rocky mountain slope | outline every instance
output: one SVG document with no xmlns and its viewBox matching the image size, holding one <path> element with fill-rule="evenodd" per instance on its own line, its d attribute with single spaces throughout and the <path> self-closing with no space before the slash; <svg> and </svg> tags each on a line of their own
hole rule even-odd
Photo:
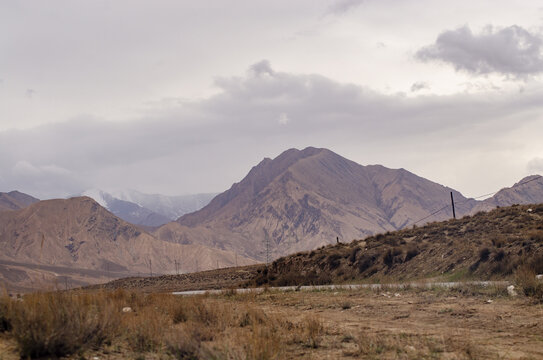
<svg viewBox="0 0 543 360">
<path fill-rule="evenodd" d="M 533 175 L 526 177 L 511 187 L 502 189 L 490 198 L 484 200 L 478 203 L 471 212 L 484 211 L 488 211 L 498 207 L 510 206 L 516 204 L 532 204 L 543 203 L 543 177 L 539 175 Z"/>
<path fill-rule="evenodd" d="M 265 159 L 251 170 L 244 179 L 213 199 L 207 206 L 196 212 L 182 216 L 175 224 L 166 224 L 155 232 L 157 237 L 169 241 L 183 243 L 199 243 L 234 251 L 252 258 L 265 259 L 268 250 L 272 258 L 298 251 L 312 249 L 325 244 L 335 243 L 337 237 L 341 241 L 349 241 L 376 233 L 402 228 L 450 203 L 450 190 L 454 193 L 456 201 L 463 204 L 457 209 L 457 213 L 469 213 L 476 201 L 467 199 L 458 192 L 415 175 L 403 169 L 391 169 L 378 165 L 362 166 L 325 149 L 307 148 L 303 150 L 290 149 L 274 159 Z M 437 218 L 445 219 L 452 216 L 450 209 L 439 214 Z"/>
<path fill-rule="evenodd" d="M 141 273 L 171 273 L 192 271 L 252 263 L 246 259 L 233 253 L 195 244 L 184 245 L 165 242 L 157 239 L 148 233 L 116 217 L 89 197 L 80 197 L 66 200 L 53 200 L 41 201 L 20 210 L 0 212 L 0 274 L 4 275 L 6 282 L 10 276 L 20 285 L 35 281 L 37 277 L 30 274 L 36 272 L 36 265 L 57 267 L 57 271 L 43 268 L 34 275 L 41 275 L 49 281 L 63 269 L 68 274 L 72 269 L 88 270 L 86 274 L 79 274 L 78 282 L 89 283 L 101 281 L 111 272 L 113 276 L 126 276 Z M 34 269 L 24 275 L 25 270 Z"/>
<path fill-rule="evenodd" d="M 0 192 L 0 211 L 5 210 L 18 210 L 26 207 L 40 200 L 29 195 L 22 193 L 18 191 L 12 191 L 8 193 Z"/>
</svg>

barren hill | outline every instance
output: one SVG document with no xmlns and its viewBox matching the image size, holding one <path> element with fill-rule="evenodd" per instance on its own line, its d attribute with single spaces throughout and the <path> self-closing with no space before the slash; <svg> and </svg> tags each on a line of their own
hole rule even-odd
<svg viewBox="0 0 543 360">
<path fill-rule="evenodd" d="M 399 229 L 444 206 L 450 201 L 449 192 L 453 191 L 456 201 L 463 203 L 457 212 L 468 213 L 476 202 L 466 199 L 456 191 L 415 175 L 403 169 L 391 169 L 378 165 L 362 166 L 325 149 L 307 148 L 303 150 L 289 149 L 274 159 L 265 159 L 251 170 L 244 179 L 213 199 L 208 205 L 199 211 L 185 215 L 177 220 L 178 224 L 166 224 L 154 233 L 160 238 L 169 241 L 185 243 L 200 243 L 235 251 L 252 258 L 264 259 L 268 244 L 273 258 L 297 251 L 312 249 L 325 244 L 335 243 L 338 236 L 341 241 L 348 241 L 375 233 Z M 452 216 L 445 211 L 440 214 L 442 219 Z"/>
<path fill-rule="evenodd" d="M 16 210 L 24 208 L 40 200 L 29 195 L 22 193 L 18 191 L 12 191 L 8 193 L 0 192 L 0 211 L 5 210 Z"/>
<path fill-rule="evenodd" d="M 149 291 L 176 291 L 261 286 L 266 283 L 273 286 L 296 285 L 310 285 L 366 282 L 375 283 L 390 281 L 394 282 L 430 279 L 438 281 L 475 280 L 498 280 L 511 279 L 519 266 L 527 266 L 537 274 L 543 273 L 543 204 L 505 207 L 457 219 L 453 219 L 371 236 L 347 243 L 329 245 L 310 251 L 302 252 L 279 258 L 268 266 L 258 265 L 176 276 L 122 279 L 106 284 L 104 288 L 133 288 Z"/>
<path fill-rule="evenodd" d="M 63 267 L 67 275 L 72 270 L 88 270 L 86 276 L 80 274 L 77 281 L 88 282 L 103 281 L 107 275 L 117 276 L 144 273 L 176 273 L 176 261 L 179 271 L 193 271 L 235 265 L 237 260 L 240 264 L 249 264 L 247 260 L 232 253 L 195 244 L 185 245 L 164 242 L 113 215 L 87 196 L 66 200 L 49 200 L 36 203 L 22 210 L 0 212 L 0 272 L 8 279 L 10 275 L 14 283 L 27 283 L 33 279 L 31 275 L 19 273 L 30 268 L 37 269 L 36 265 L 42 266 L 41 275 L 58 274 Z M 46 270 L 43 266 L 55 266 L 56 270 Z"/>
<path fill-rule="evenodd" d="M 526 204 L 543 203 L 543 177 L 539 175 L 532 175 L 527 177 L 526 177 L 511 187 L 502 189 L 493 196 L 480 202 L 474 207 L 473 212 L 482 211 L 488 211 L 497 207 L 510 206 L 516 204 Z"/>
<path fill-rule="evenodd" d="M 397 280 L 411 280 L 439 276 L 446 281 L 464 278 L 489 279 L 502 279 L 513 274 L 520 265 L 527 266 L 537 274 L 543 273 L 543 204 L 506 207 L 497 209 L 490 212 L 480 212 L 472 216 L 466 216 L 461 219 L 430 223 L 423 227 L 407 229 L 373 236 L 347 244 L 323 247 L 319 249 L 278 259 L 266 270 L 262 270 L 253 284 L 291 285 L 335 283 L 360 279 L 371 279 L 375 281 L 390 279 Z"/>
</svg>

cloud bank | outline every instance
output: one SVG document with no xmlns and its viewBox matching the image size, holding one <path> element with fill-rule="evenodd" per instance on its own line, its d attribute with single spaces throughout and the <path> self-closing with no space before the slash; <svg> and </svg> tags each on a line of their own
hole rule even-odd
<svg viewBox="0 0 543 360">
<path fill-rule="evenodd" d="M 468 26 L 464 26 L 455 30 L 449 30 L 442 33 L 438 36 L 434 44 L 421 48 L 416 54 L 416 58 L 423 61 L 439 61 L 451 65 L 458 71 L 465 71 L 472 74 L 483 75 L 494 73 L 516 77 L 524 77 L 543 73 L 543 38 L 538 34 L 532 33 L 520 26 L 514 25 L 500 29 L 488 26 L 479 34 L 474 34 Z"/>
<path fill-rule="evenodd" d="M 249 67 L 244 76 L 216 78 L 217 94 L 201 101 L 168 101 L 154 105 L 138 118 L 128 122 L 110 122 L 90 117 L 23 130 L 0 131 L 0 191 L 17 189 L 42 198 L 71 195 L 91 187 L 133 188 L 140 191 L 179 194 L 224 190 L 244 176 L 248 170 L 264 157 L 274 156 L 289 148 L 310 146 L 327 147 L 360 163 L 380 163 L 415 170 L 432 158 L 441 165 L 446 158 L 451 165 L 481 167 L 482 156 L 490 156 L 508 146 L 514 137 L 512 130 L 536 124 L 543 110 L 542 88 L 529 89 L 523 93 L 495 93 L 407 97 L 402 94 L 386 95 L 361 86 L 333 81 L 321 75 L 288 73 L 275 70 L 266 60 Z M 437 173 L 420 174 L 436 179 Z M 534 139 L 524 141 L 537 141 L 537 132 L 532 131 Z"/>
</svg>

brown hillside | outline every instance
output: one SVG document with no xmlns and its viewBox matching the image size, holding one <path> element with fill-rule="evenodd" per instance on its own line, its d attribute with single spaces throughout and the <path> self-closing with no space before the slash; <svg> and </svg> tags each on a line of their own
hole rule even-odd
<svg viewBox="0 0 543 360">
<path fill-rule="evenodd" d="M 274 159 L 265 159 L 251 170 L 243 180 L 215 198 L 202 210 L 184 216 L 176 221 L 182 226 L 168 224 L 154 233 L 163 240 L 185 243 L 199 243 L 234 251 L 255 259 L 265 259 L 266 242 L 268 238 L 272 257 L 283 255 L 336 242 L 336 236 L 345 241 L 367 236 L 374 233 L 398 229 L 431 213 L 449 202 L 449 192 L 453 191 L 456 200 L 463 203 L 457 212 L 468 213 L 475 203 L 463 197 L 460 193 L 415 175 L 403 169 L 389 169 L 379 165 L 363 166 L 342 157 L 326 149 L 308 148 L 302 150 L 290 149 Z M 437 220 L 453 216 L 445 211 L 437 215 Z"/>
<path fill-rule="evenodd" d="M 100 287 L 110 289 L 122 288 L 149 291 L 176 291 L 260 286 L 309 285 L 367 282 L 374 283 L 390 281 L 395 282 L 426 279 L 430 278 L 436 281 L 450 281 L 470 279 L 482 280 L 487 279 L 501 280 L 512 278 L 519 265 L 526 265 L 539 274 L 543 273 L 543 204 L 500 208 L 487 213 L 483 212 L 457 220 L 430 223 L 424 226 L 379 234 L 351 242 L 325 246 L 312 251 L 302 252 L 277 259 L 267 267 L 263 264 L 246 267 L 232 268 L 175 276 L 120 279 Z"/>
<path fill-rule="evenodd" d="M 435 222 L 419 228 L 414 228 L 380 234 L 350 243 L 323 247 L 317 250 L 297 254 L 279 259 L 273 262 L 267 270 L 263 270 L 252 284 L 288 285 L 321 284 L 361 280 L 380 281 L 384 279 L 399 280 L 410 280 L 438 276 L 451 280 L 457 278 L 473 277 L 479 279 L 503 278 L 512 274 L 520 264 L 527 264 L 537 273 L 543 273 L 543 204 L 500 208 L 487 213 L 483 212 L 457 220 Z"/>
<path fill-rule="evenodd" d="M 39 200 L 29 195 L 16 191 L 12 191 L 8 193 L 0 192 L 0 211 L 7 210 L 19 210 L 39 201 Z"/>
<path fill-rule="evenodd" d="M 543 203 L 543 178 L 539 175 L 532 175 L 527 177 L 526 177 L 511 187 L 502 189 L 493 196 L 480 202 L 474 207 L 473 212 L 484 211 L 488 211 L 498 207 L 510 206 L 516 204 L 532 204 Z"/>
<path fill-rule="evenodd" d="M 104 281 L 107 272 L 115 276 L 143 273 L 148 274 L 151 270 L 155 273 L 176 273 L 175 260 L 179 265 L 179 271 L 185 272 L 229 266 L 251 263 L 246 259 L 229 252 L 214 249 L 201 245 L 180 245 L 159 240 L 134 226 L 119 219 L 88 197 L 81 197 L 67 200 L 49 200 L 36 203 L 22 210 L 0 212 L 0 260 L 4 261 L 0 267 L 0 272 L 6 281 L 11 277 L 10 283 L 27 284 L 35 279 L 35 265 L 46 265 L 65 269 L 68 274 L 72 269 L 89 270 L 85 281 L 78 277 L 77 281 L 90 282 Z M 37 273 L 51 281 L 60 271 L 42 269 Z M 19 272 L 28 269 L 25 275 Z M 14 273 L 19 275 L 13 279 Z M 97 274 L 91 271 L 102 272 Z"/>
</svg>

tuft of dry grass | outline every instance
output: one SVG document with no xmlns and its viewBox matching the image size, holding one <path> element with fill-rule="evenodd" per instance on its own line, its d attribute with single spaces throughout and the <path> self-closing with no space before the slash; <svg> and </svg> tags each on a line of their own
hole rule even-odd
<svg viewBox="0 0 543 360">
<path fill-rule="evenodd" d="M 314 315 L 306 315 L 303 320 L 302 325 L 305 332 L 306 343 L 309 347 L 313 348 L 317 348 L 319 347 L 324 330 L 323 322 L 320 318 Z"/>
<path fill-rule="evenodd" d="M 63 293 L 38 293 L 25 296 L 24 301 L 17 302 L 11 301 L 8 317 L 12 327 L 11 334 L 17 342 L 21 358 L 33 358 L 52 355 L 59 356 L 71 354 L 84 347 L 94 347 L 112 339 L 117 335 L 120 316 L 119 312 L 112 303 L 108 302 L 103 294 Z"/>
<path fill-rule="evenodd" d="M 522 290 L 525 295 L 533 298 L 538 301 L 543 301 L 543 282 L 536 279 L 536 273 L 532 267 L 528 265 L 522 265 L 516 270 L 515 277 L 516 283 Z"/>
</svg>

